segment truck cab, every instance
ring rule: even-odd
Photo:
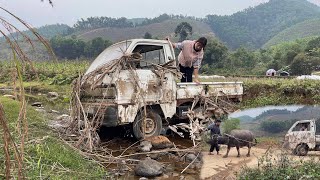
[[[315,120],[313,119],[311,120],[301,120],[294,123],[285,136],[284,148],[287,148],[293,151],[293,154],[301,156],[303,156],[307,155],[308,151],[316,151],[320,150],[320,136],[316,134],[316,127]]]

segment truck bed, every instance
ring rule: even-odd
[[[320,135],[316,135],[315,138],[316,136],[316,144],[320,144]]]
[[[242,87],[243,82],[201,82],[200,84],[194,83],[177,83],[177,100],[182,99],[190,99],[196,97],[194,96],[202,95],[206,97],[225,97],[231,99],[236,99],[240,101],[242,100],[243,90],[243,85]]]

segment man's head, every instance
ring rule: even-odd
[[[200,37],[196,42],[194,46],[195,51],[201,51],[201,49],[204,49],[207,43],[207,39],[204,37]]]
[[[215,122],[216,127],[217,126],[220,126],[221,122],[221,120],[217,119]]]

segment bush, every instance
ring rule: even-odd
[[[257,168],[252,168],[244,167],[238,175],[238,179],[242,180],[253,179],[269,179],[273,180],[280,179],[290,179],[294,180],[303,179],[320,179],[320,162],[313,159],[306,161],[302,161],[298,162],[291,159],[285,154],[280,154],[277,158],[271,155],[267,155],[259,159],[259,164]]]
[[[262,130],[272,133],[278,133],[288,130],[292,124],[290,120],[290,122],[288,121],[283,121],[279,120],[281,121],[263,121],[260,126]]]
[[[234,118],[230,118],[232,119],[229,119],[223,122],[222,127],[224,133],[229,133],[233,130],[235,129],[239,129],[240,127],[240,119]]]

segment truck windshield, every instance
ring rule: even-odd
[[[87,74],[93,71],[99,67],[103,66],[103,65],[108,63],[114,60],[121,58],[131,43],[131,41],[124,41],[126,42],[121,42],[113,45],[104,50],[92,63],[88,69],[85,74]]]

